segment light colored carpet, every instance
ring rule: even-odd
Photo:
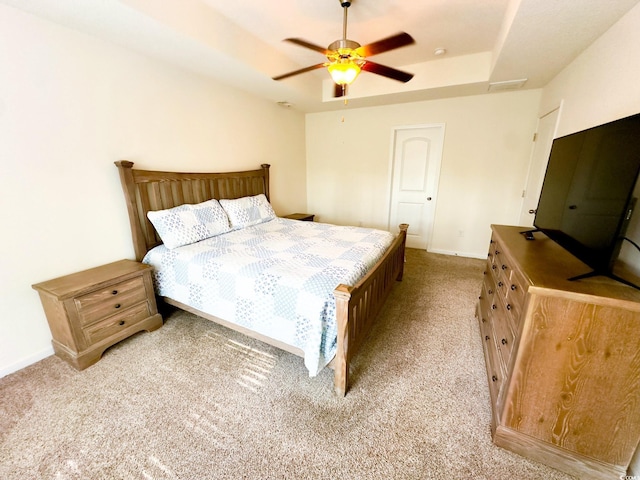
[[[97,364],[79,373],[54,356],[0,380],[0,479],[7,479],[397,479],[568,479],[566,475],[494,446],[491,441],[489,397],[481,343],[474,308],[482,281],[483,261],[408,250],[404,281],[396,285],[366,346],[355,361],[350,391],[344,399],[333,396],[331,370],[310,379],[300,359],[182,311],[171,311],[161,329],[151,333],[141,333],[109,349]]]

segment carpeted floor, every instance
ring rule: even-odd
[[[344,399],[333,396],[332,370],[310,379],[300,359],[184,312],[173,310],[165,318],[165,325],[155,332],[138,334],[109,349],[97,364],[79,373],[54,356],[0,379],[0,479],[378,479],[569,479],[563,474],[492,445],[489,399],[481,342],[474,310],[482,279],[483,261],[408,250],[404,281],[396,285],[366,346],[355,361],[350,391]]]

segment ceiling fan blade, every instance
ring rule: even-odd
[[[337,98],[342,97],[347,95],[347,90],[348,86],[346,85],[347,84],[343,85],[334,84],[334,98]]]
[[[324,63],[322,63],[311,66],[284,74],[275,77],[271,77],[275,80],[280,80],[296,75],[304,73],[321,68],[325,67]]]
[[[326,54],[330,52],[327,49],[298,38],[288,38],[283,41],[286,41],[318,52],[324,55],[328,55]]]
[[[414,39],[407,33],[402,32],[397,34],[370,44],[362,46],[356,49],[357,53],[362,56],[367,57],[382,53],[388,51],[415,43]]]
[[[405,83],[412,79],[414,75],[409,73],[405,72],[386,66],[372,62],[367,60],[361,68],[366,71],[376,74],[381,75]]]

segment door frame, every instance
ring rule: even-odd
[[[434,168],[435,179],[434,184],[435,190],[433,204],[434,217],[432,223],[432,227],[427,234],[427,242],[425,248],[426,251],[430,251],[430,248],[435,229],[435,213],[437,208],[437,204],[441,167],[445,144],[446,132],[446,123],[442,122],[417,124],[393,126],[391,129],[389,153],[388,172],[387,176],[388,180],[387,195],[387,229],[393,232],[398,230],[398,225],[392,226],[391,221],[393,190],[393,179],[396,132],[402,130],[407,130],[425,128],[440,128],[442,133],[442,151]]]
[[[545,168],[542,172],[542,177],[537,188],[541,190],[544,179],[544,174],[553,142],[556,137],[561,118],[563,103],[562,99],[560,102],[554,106],[538,116],[535,134],[537,136],[540,130],[540,124],[543,119],[554,112],[558,111],[549,144],[545,146],[546,156]],[[541,170],[541,165],[534,164],[536,151],[539,146],[537,138],[533,143],[529,159],[526,178],[525,178],[519,211],[517,224],[520,225],[524,224],[522,220],[525,214],[524,210],[525,208],[526,198],[529,193],[531,178],[537,166]],[[538,191],[538,198],[541,192]]]

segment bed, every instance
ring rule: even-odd
[[[297,263],[302,258],[306,263],[297,265],[297,270],[307,270],[314,283],[318,284],[318,272],[311,269],[320,253],[312,249],[336,250],[336,245],[346,250],[338,258],[341,282],[328,294],[331,298],[324,303],[321,323],[334,326],[324,332],[328,337],[321,340],[323,347],[318,359],[313,359],[306,346],[284,335],[280,337],[263,328],[266,313],[243,315],[257,318],[259,327],[232,318],[233,308],[223,302],[209,302],[199,294],[194,301],[193,284],[189,293],[179,285],[173,290],[161,282],[164,274],[156,272],[156,292],[164,302],[200,316],[304,358],[311,376],[326,365],[334,369],[334,391],[341,396],[345,396],[349,383],[349,364],[363,343],[395,282],[402,280],[408,224],[401,224],[397,236],[378,231],[353,227],[342,227],[276,218],[243,228],[239,227],[192,244],[173,249],[165,236],[165,246],[148,214],[184,206],[203,205],[214,199],[231,207],[246,200],[264,199],[269,210],[269,165],[264,164],[257,170],[220,173],[191,173],[152,171],[133,168],[133,162],[122,160],[115,163],[119,171],[129,217],[136,260],[153,265],[156,270],[169,263],[185,268],[185,273],[178,273],[179,277],[189,276],[189,283],[197,282],[194,272],[217,270],[214,277],[227,278],[222,287],[207,286],[205,290],[219,289],[231,283],[257,285],[259,281],[237,277],[237,281],[228,281],[230,275],[257,269],[263,276],[278,277],[280,265],[293,260],[285,259],[280,253],[285,250],[294,251]],[[232,273],[231,268],[218,265],[224,256],[240,258],[245,267]],[[367,258],[351,260],[354,251],[364,251]],[[302,239],[295,247],[288,243],[294,235],[301,235]],[[207,266],[193,266],[189,261],[203,259]],[[290,309],[276,302],[268,307],[277,310]],[[360,242],[353,249],[344,242],[352,240]],[[314,303],[314,299],[308,296],[297,303]],[[288,286],[306,282],[288,279]],[[343,272],[342,266],[360,271]],[[327,284],[332,279],[319,279],[320,283]],[[223,270],[226,277],[216,273]],[[331,249],[327,241],[333,241]],[[186,256],[176,259],[178,254]]]

